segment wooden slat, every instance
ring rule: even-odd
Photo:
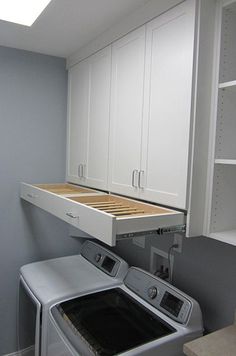
[[[119,204],[114,201],[109,201],[111,202],[107,201],[100,201],[102,202],[98,202],[84,203],[88,206],[97,206],[110,205]]]
[[[129,208],[127,209],[131,208],[131,207],[127,205],[117,204],[118,205],[110,206],[102,206],[98,208],[103,209],[108,209],[106,208],[111,209],[125,209]]]
[[[112,204],[106,203],[108,204],[91,204],[88,206],[95,207],[97,208],[98,207],[104,208],[102,207],[118,207],[123,205],[121,204],[114,204],[116,203]]]
[[[105,209],[110,208],[112,209],[121,208],[124,206],[120,204],[114,204],[112,205],[97,205],[99,206],[95,205],[91,205],[91,207],[98,209]]]
[[[134,211],[130,210],[131,211],[116,212],[113,213],[114,216],[121,216],[130,215],[141,214],[141,213],[135,210]]]
[[[134,209],[130,207],[120,207],[122,208],[110,209],[101,209],[99,210],[103,210],[107,212],[123,212],[121,211],[126,212],[131,211],[143,213],[145,212],[142,210]]]
[[[101,208],[103,209],[100,208],[100,210],[103,210],[107,212],[118,211],[129,210],[133,210],[133,209],[128,207],[124,207],[120,206],[121,207],[111,208],[103,208],[105,209]]]

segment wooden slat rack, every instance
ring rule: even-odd
[[[143,203],[133,200],[127,198],[119,197],[115,195],[110,195],[106,194],[106,195],[95,196],[77,197],[72,197],[71,200],[81,203],[87,206],[109,214],[116,217],[137,216],[163,214],[169,213],[169,210],[167,209],[152,205]]]
[[[185,223],[185,218],[183,212],[173,210],[116,195],[108,194],[83,187],[65,183],[61,184],[38,184],[34,185],[23,183],[21,185],[21,198],[54,215],[71,225],[104,242],[111,246],[115,246],[117,238],[129,238],[137,234],[143,233],[147,234],[151,231],[155,231],[165,228],[172,230],[177,228]]]

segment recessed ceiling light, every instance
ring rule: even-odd
[[[47,6],[51,0],[0,0],[0,20],[2,20],[19,24],[27,26],[31,26]]]

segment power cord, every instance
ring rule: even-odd
[[[172,244],[169,249],[168,252],[168,258],[169,274],[169,282],[172,283],[173,279],[173,265],[172,267],[170,259],[171,257],[171,252],[174,248],[178,248],[180,246],[177,244]]]

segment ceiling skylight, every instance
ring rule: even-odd
[[[27,26],[31,26],[39,16],[49,3],[52,0],[0,0],[0,20],[2,20],[19,24]]]

